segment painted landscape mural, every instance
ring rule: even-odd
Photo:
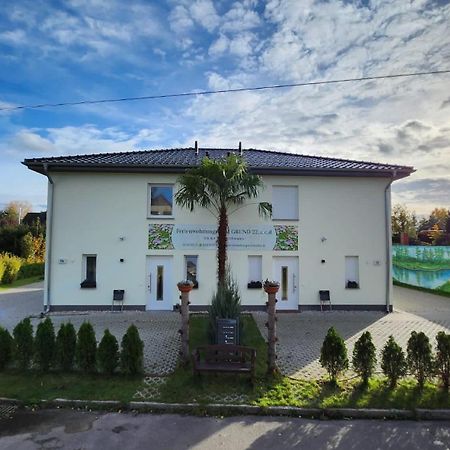
[[[411,285],[435,290],[450,293],[450,246],[417,246],[393,245],[393,279],[399,282]]]

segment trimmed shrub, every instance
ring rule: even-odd
[[[0,370],[3,370],[10,362],[12,358],[12,349],[13,341],[11,336],[8,330],[0,326]]]
[[[408,367],[411,373],[416,377],[419,387],[422,388],[426,379],[431,376],[433,369],[433,362],[431,345],[427,336],[422,332],[416,333],[418,332],[413,331],[408,341],[407,348],[407,357]]]
[[[99,345],[97,354],[98,364],[100,371],[108,375],[112,375],[116,369],[118,365],[119,361],[119,346],[116,338],[110,332],[107,328],[104,333],[103,337]]]
[[[392,335],[391,335],[385,345],[382,351],[382,358],[381,367],[384,375],[388,378],[391,389],[396,386],[398,380],[402,377],[406,375],[407,369],[407,365],[405,355],[401,347],[397,344]]]
[[[56,339],[56,365],[64,371],[70,371],[73,369],[75,357],[76,347],[76,332],[73,324],[69,322],[65,324],[61,324]]]
[[[30,366],[33,355],[33,328],[31,322],[29,318],[26,318],[19,322],[16,326],[13,331],[14,341],[14,351],[18,366],[22,370],[27,370]]]
[[[353,367],[355,371],[362,379],[362,384],[367,385],[369,379],[373,374],[376,364],[376,351],[370,332],[366,331],[360,337],[355,344],[352,361]]]
[[[320,356],[320,363],[327,371],[330,377],[331,383],[336,383],[337,376],[343,371],[348,368],[348,362],[346,345],[343,339],[332,326],[328,331],[323,343]]]
[[[435,365],[436,373],[441,380],[444,388],[448,391],[450,384],[450,334],[446,334],[445,332],[441,331],[436,336],[437,345],[436,346],[436,352]]]
[[[54,361],[55,351],[55,337],[54,326],[49,316],[44,321],[40,322],[37,327],[34,344],[35,348],[35,361],[40,369],[45,372],[49,370]]]
[[[4,258],[4,254],[0,254],[0,285],[2,282],[3,276],[6,268],[6,264]]]
[[[78,366],[83,373],[94,373],[96,370],[96,358],[97,346],[95,334],[93,327],[89,322],[84,322],[80,327],[77,337],[76,354],[76,358]]]
[[[28,259],[32,259],[34,256],[34,252],[33,237],[30,231],[23,236],[22,237],[20,241],[20,248],[21,252],[20,256],[26,260]]]
[[[135,325],[131,325],[123,337],[121,343],[120,365],[123,373],[130,375],[135,375],[143,373],[143,353],[144,343],[140,338],[138,330]]]
[[[16,256],[8,254],[4,254],[3,256],[4,270],[1,282],[4,284],[10,284],[14,282],[17,278],[22,262],[20,258]]]

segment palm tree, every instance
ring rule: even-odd
[[[226,157],[215,160],[205,157],[198,167],[190,169],[178,179],[180,187],[175,196],[176,203],[193,211],[197,205],[207,209],[218,219],[217,257],[218,261],[218,282],[221,286],[225,281],[227,253],[227,236],[229,215],[242,207],[247,199],[256,198],[264,185],[260,176],[248,173],[245,161],[241,157],[234,154],[230,154]],[[259,214],[264,217],[270,217],[272,209],[271,204],[266,202],[259,202],[258,207]]]

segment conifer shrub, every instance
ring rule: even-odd
[[[367,385],[369,379],[373,374],[376,364],[376,349],[372,341],[371,335],[369,331],[365,331],[360,337],[355,344],[353,352],[352,364],[355,371],[362,379],[363,385]]]
[[[138,330],[135,325],[131,325],[123,337],[121,343],[120,365],[122,373],[129,375],[143,374],[143,353],[144,343],[140,338]]]
[[[116,369],[118,365],[119,361],[119,347],[118,342],[115,336],[110,333],[109,329],[106,329],[99,345],[97,355],[100,372],[104,373],[108,375],[112,375]]]
[[[330,377],[330,381],[335,384],[338,375],[346,369],[348,368],[348,362],[346,345],[342,337],[337,332],[333,326],[328,331],[323,343],[320,356],[320,363],[327,371]]]
[[[11,336],[8,330],[0,326],[0,370],[3,370],[10,362],[12,358],[12,349],[13,341]]]
[[[61,324],[56,339],[56,365],[64,371],[71,371],[73,368],[75,360],[76,344],[76,332],[73,324],[69,322]]]
[[[31,323],[30,318],[25,318],[17,324],[13,331],[14,341],[14,353],[19,369],[23,370],[27,370],[30,366],[32,360],[33,354],[33,328]]]
[[[77,364],[80,370],[85,373],[94,373],[96,370],[96,360],[97,346],[95,334],[93,327],[89,322],[84,322],[80,327],[77,335],[76,354],[76,358]]]
[[[431,345],[427,336],[422,332],[416,333],[418,332],[413,331],[408,341],[407,348],[407,361],[409,370],[416,378],[419,386],[421,389],[424,385],[425,380],[431,376],[433,372],[433,361]]]
[[[44,321],[40,322],[37,328],[34,342],[35,352],[35,361],[40,369],[45,372],[49,370],[54,361],[55,351],[55,337],[54,326],[49,316]]]
[[[394,388],[400,378],[405,376],[407,371],[407,364],[404,352],[401,347],[396,342],[393,336],[391,335],[382,350],[382,358],[381,367],[384,375],[388,378],[390,387]]]
[[[446,334],[445,332],[441,331],[436,336],[437,345],[436,346],[436,351],[435,366],[436,374],[438,375],[442,382],[443,387],[448,391],[450,384],[450,334]]]

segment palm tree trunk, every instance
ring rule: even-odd
[[[220,209],[218,228],[218,252],[217,256],[218,260],[218,285],[224,284],[225,280],[226,270],[227,248],[228,217],[227,212],[226,206],[222,205]]]

